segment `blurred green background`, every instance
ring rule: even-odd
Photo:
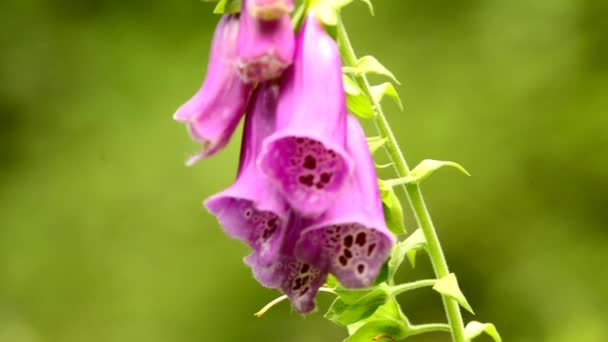
[[[239,138],[218,156],[186,169],[183,161],[197,149],[182,127],[171,119],[174,110],[197,90],[204,76],[210,39],[217,18],[211,14],[212,6],[199,1],[135,0],[3,0],[0,4],[0,330],[0,342],[47,342],[340,341],[346,333],[323,319],[320,312],[304,318],[292,313],[285,302],[260,320],[251,315],[277,294],[258,285],[241,261],[248,249],[224,235],[215,221],[200,205],[203,199],[229,185],[235,174]],[[439,171],[423,188],[450,263],[478,316],[464,318],[495,322],[507,342],[540,342],[605,341],[608,334],[608,110],[608,2],[601,0],[392,0],[376,1],[376,17],[371,17],[361,2],[346,9],[345,18],[358,54],[375,54],[404,84],[398,88],[407,107],[404,113],[387,103],[390,119],[411,165],[425,158],[457,160],[474,175],[470,179],[450,170]],[[413,322],[439,321],[444,318],[438,296],[428,289],[402,295],[403,308]],[[421,255],[416,270],[404,265],[399,277],[402,281],[432,276],[428,261]],[[411,339],[415,341],[449,341],[444,333]],[[323,311],[331,301],[331,295],[320,294],[319,306]],[[408,211],[407,220],[413,231],[412,218]]]

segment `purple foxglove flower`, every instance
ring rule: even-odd
[[[268,177],[259,171],[255,164],[256,159],[260,151],[263,139],[274,130],[276,104],[278,92],[278,86],[269,84],[262,84],[257,90],[250,105],[245,123],[238,176],[234,184],[224,191],[209,198],[205,203],[209,211],[217,217],[226,232],[231,236],[246,242],[255,252],[261,263],[267,263],[273,260],[280,248],[289,215],[289,208],[276,191]]]
[[[281,85],[281,92],[277,112],[277,131],[265,141],[262,153],[258,162],[262,170],[276,180],[283,195],[294,209],[304,216],[308,217],[320,215],[330,206],[341,189],[344,182],[350,175],[353,164],[345,151],[346,135],[346,111],[340,57],[336,44],[325,32],[315,17],[310,14],[305,20],[297,37],[294,63],[284,74]]]
[[[206,78],[200,90],[187,102],[180,107],[174,115],[174,120],[186,122],[193,138],[201,142],[204,150],[190,159],[189,164],[210,156],[222,149],[229,141],[245,111],[252,87],[243,83],[236,72],[236,43],[239,24],[238,16],[232,15],[224,15],[216,28],[212,44]]]
[[[293,10],[294,4],[294,0],[248,0],[247,3],[247,9],[250,15],[258,19],[265,20],[274,20],[279,18],[284,15],[289,13]]]
[[[378,186],[374,164],[367,144],[363,130],[355,118],[348,116],[348,150],[355,162],[355,170],[352,178],[347,181],[344,190],[331,208],[321,217],[312,221],[302,233],[296,249],[296,254],[303,260],[319,267],[326,268],[346,287],[360,288],[370,286],[378,275],[379,271],[390,254],[395,239],[386,226]]]
[[[242,80],[246,83],[251,83],[265,81],[279,77],[288,66],[292,64],[293,59],[295,39],[289,15],[286,14],[275,20],[269,21],[260,20],[252,17],[245,8],[249,4],[251,0],[244,0],[243,7],[240,18],[240,24],[237,42],[237,68]]]
[[[278,289],[287,295],[291,302],[293,308],[300,313],[306,313],[312,311],[315,306],[314,298],[319,289],[325,282],[327,275],[327,271],[297,258],[294,254],[295,245],[300,235],[302,228],[303,219],[296,214],[292,213],[283,242],[280,255],[270,265],[262,262],[256,252],[245,258],[245,263],[251,267],[257,280],[265,286],[272,288]]]

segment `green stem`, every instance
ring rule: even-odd
[[[407,197],[410,203],[417,221],[423,232],[427,243],[427,248],[437,280],[449,274],[449,269],[435,229],[418,184],[407,184],[405,188]],[[381,106],[372,95],[370,84],[365,75],[360,75],[354,78],[376,110],[374,121],[382,137],[388,138],[385,146],[400,178],[409,176],[410,170]],[[444,307],[454,342],[465,342],[464,325],[459,306],[455,300],[443,295],[442,297]],[[345,64],[349,66],[355,66],[357,58],[342,21],[340,17],[337,29],[338,41],[343,47]]]
[[[408,283],[401,284],[391,287],[391,292],[393,295],[397,295],[402,293],[405,292],[424,287],[429,287],[435,285],[436,281],[435,279],[429,279],[427,280],[420,280]]]

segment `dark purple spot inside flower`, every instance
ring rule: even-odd
[[[316,188],[320,190],[324,188],[324,184],[319,182],[319,183],[316,184]]]
[[[301,278],[296,278],[295,280],[295,284],[293,288],[294,292],[295,291],[299,290],[302,286],[303,285],[302,280]]]
[[[300,296],[302,296],[307,293],[310,288],[308,287],[305,288],[301,291]]]
[[[351,235],[347,235],[344,239],[344,245],[347,247],[351,247],[353,243],[353,237]]]
[[[344,252],[344,256],[348,259],[352,258],[352,254],[350,250],[349,249],[345,249]]]
[[[308,271],[310,268],[311,267],[307,264],[303,264],[300,272],[303,273],[309,272]]]
[[[303,285],[307,284],[310,277],[308,275],[303,278],[302,279],[302,285]]]
[[[304,176],[300,176],[299,179],[300,183],[305,184],[303,185],[309,186],[309,187],[313,185],[314,177],[313,175],[306,175]]]
[[[339,259],[340,264],[344,266],[346,266],[348,262],[347,258],[343,256],[340,256]]]
[[[357,234],[355,242],[357,244],[360,246],[364,246],[366,242],[366,234],[363,232],[361,232]]]
[[[303,165],[303,167],[307,169],[314,170],[316,167],[316,160],[313,156],[309,155],[308,154],[305,158]]]
[[[357,267],[358,274],[359,273],[363,273],[365,269],[365,266],[363,264],[359,264]]]
[[[322,183],[329,183],[331,181],[332,175],[329,173],[328,173],[325,172],[320,175],[320,179]]]
[[[368,251],[367,256],[370,256],[373,252],[376,246],[375,242],[374,244],[372,244],[368,247]]]

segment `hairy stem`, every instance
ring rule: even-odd
[[[427,242],[427,248],[437,279],[441,278],[449,274],[449,269],[434,226],[420,189],[417,184],[407,184],[405,188],[407,196],[417,221],[423,232]],[[372,95],[370,84],[365,75],[363,74],[354,78],[372,104],[377,114],[374,119],[376,126],[382,137],[387,138],[386,149],[395,167],[399,177],[406,177],[410,175],[410,170],[381,106]],[[458,303],[454,300],[446,296],[442,296],[444,307],[454,342],[465,342],[463,321]],[[357,58],[344,26],[343,22],[340,17],[337,30],[338,42],[343,46],[345,65],[350,66],[355,66]]]

